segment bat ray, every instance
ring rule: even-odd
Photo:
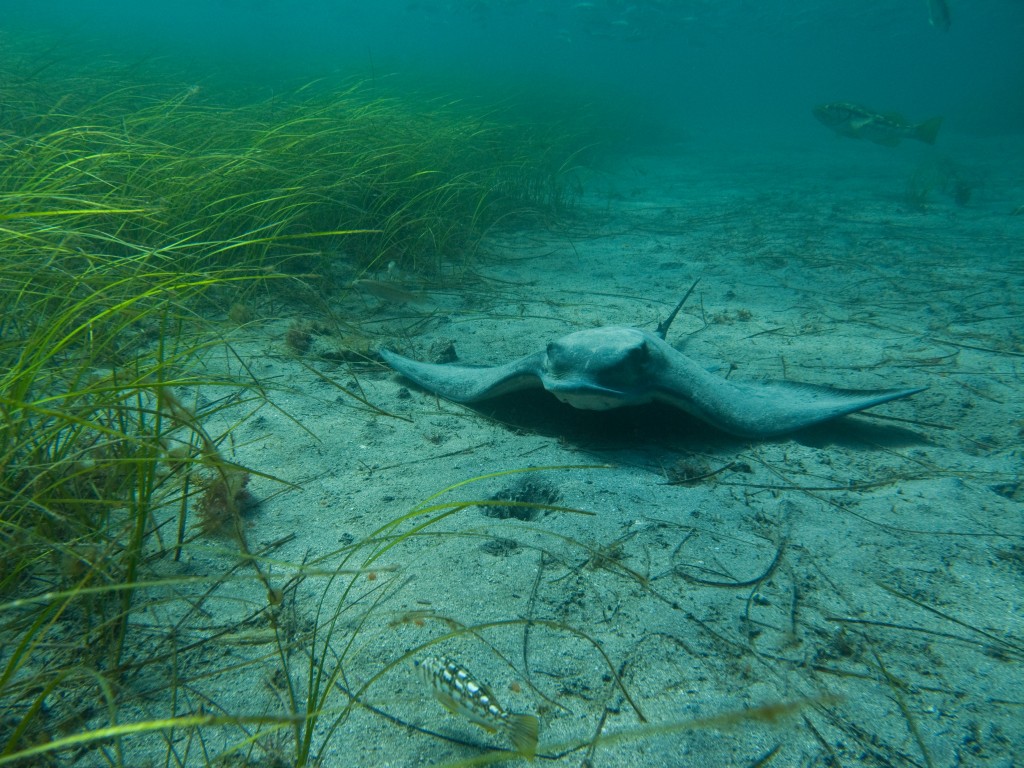
[[[580,409],[601,410],[659,402],[668,403],[721,430],[745,438],[769,438],[918,393],[925,388],[854,390],[776,380],[736,382],[712,373],[653,333],[629,327],[609,326],[575,332],[547,344],[547,349],[502,365],[486,367],[423,363],[382,348],[380,355],[393,370],[427,390],[454,402],[471,403],[512,392],[542,387],[563,402]]]

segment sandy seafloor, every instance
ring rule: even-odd
[[[385,554],[348,594],[327,653],[314,651],[328,670],[344,652],[344,685],[377,711],[358,707],[329,735],[325,716],[314,735],[324,765],[407,766],[446,763],[510,744],[443,710],[406,662],[385,666],[457,626],[496,625],[439,642],[432,648],[465,664],[510,711],[540,714],[540,764],[607,766],[1012,765],[1024,763],[1024,448],[1024,323],[1024,145],[1019,139],[946,136],[935,149],[912,143],[894,149],[840,139],[787,147],[705,148],[696,143],[625,157],[581,173],[583,195],[566,221],[496,233],[466,275],[434,281],[400,274],[389,277],[424,298],[403,304],[352,291],[331,307],[379,344],[430,361],[450,344],[465,363],[499,363],[537,351],[562,334],[605,324],[654,329],[697,277],[701,282],[668,333],[669,343],[733,379],[779,378],[857,388],[927,386],[919,395],[787,437],[757,442],[727,436],[684,415],[656,407],[603,413],[575,411],[540,391],[505,397],[475,409],[439,400],[375,365],[296,357],[283,343],[291,321],[323,322],[324,312],[271,301],[232,345],[274,401],[235,429],[229,458],[297,485],[291,490],[257,477],[250,488],[262,501],[246,522],[253,550],[288,536],[269,569],[284,582],[295,570],[369,534],[440,490],[482,475],[539,466],[608,465],[490,478],[453,489],[435,501],[483,500],[524,481],[554,504],[594,513],[546,512],[531,520],[497,519],[470,505]],[[181,664],[177,710],[284,713],[282,660],[271,643],[260,645],[262,590],[246,579],[217,588],[190,637],[246,629],[253,644],[217,641]],[[326,619],[341,598],[340,585],[313,574],[286,592],[292,675],[302,684],[318,608]],[[634,738],[566,753],[566,746],[645,726],[674,723],[803,698],[812,703],[784,719]],[[973,188],[966,203],[936,188],[918,206],[906,199],[909,176],[952,160]],[[174,573],[213,574],[236,564],[213,543],[192,545]],[[401,419],[377,414],[317,377],[311,367]],[[206,734],[209,755],[240,742],[238,731]],[[629,703],[591,641],[599,645],[633,700]],[[331,716],[349,702],[339,689],[326,702]],[[245,750],[252,764],[273,764],[274,754]],[[289,756],[286,730],[277,739],[278,756]],[[247,410],[220,413],[221,428]],[[686,485],[673,479],[715,473]]]

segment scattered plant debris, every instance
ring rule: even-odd
[[[489,517],[500,519],[514,518],[525,521],[535,520],[540,511],[535,507],[522,505],[555,505],[561,498],[560,492],[552,485],[542,480],[524,478],[504,488],[491,498],[492,501],[508,501],[514,503],[510,505],[488,505],[483,507],[483,514]]]

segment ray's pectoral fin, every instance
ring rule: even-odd
[[[382,348],[379,355],[394,370],[424,389],[455,402],[468,403],[498,396],[510,392],[542,387],[537,373],[542,363],[544,353],[536,353],[504,365],[488,367],[425,363],[411,359]]]
[[[871,390],[853,390],[783,381],[772,380],[761,382],[728,382],[734,389],[727,401],[702,404],[704,408],[711,408],[699,415],[724,430],[740,436],[764,438],[789,433],[921,392],[925,387],[901,389]]]

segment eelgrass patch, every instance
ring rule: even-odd
[[[3,107],[0,117],[0,523],[0,764],[53,764],[90,755],[112,764],[136,764],[138,738],[148,734],[173,762],[208,764],[235,754],[272,751],[283,733],[297,765],[308,761],[338,673],[322,679],[311,655],[307,681],[287,676],[284,711],[256,715],[220,709],[189,671],[197,658],[218,644],[273,649],[241,664],[260,671],[289,661],[306,640],[331,656],[335,640],[348,636],[334,625],[353,605],[322,611],[311,636],[294,611],[294,596],[307,566],[271,561],[284,540],[252,548],[247,520],[263,495],[290,482],[234,461],[233,429],[272,402],[267,388],[233,352],[232,341],[299,295],[303,301],[356,286],[379,295],[382,289],[362,275],[386,265],[420,276],[461,269],[474,260],[481,237],[493,226],[525,216],[556,216],[572,202],[573,133],[556,125],[518,124],[498,105],[470,107],[457,99],[330,79],[264,90],[234,83],[195,82],[156,63],[118,62],[105,55],[55,56],[52,48],[26,39],[5,49]],[[224,573],[195,576],[184,563],[200,545],[227,559]],[[205,730],[222,725],[243,737],[231,749],[207,745]],[[287,346],[301,355],[312,326],[302,322],[286,335]],[[366,542],[346,553],[328,581],[365,572],[342,567]],[[211,630],[208,604],[232,604]],[[255,588],[247,597],[220,594],[240,583]],[[214,356],[235,361],[230,374],[208,362]],[[231,667],[215,667],[199,677],[230,674]],[[331,319],[356,326],[360,318]]]

